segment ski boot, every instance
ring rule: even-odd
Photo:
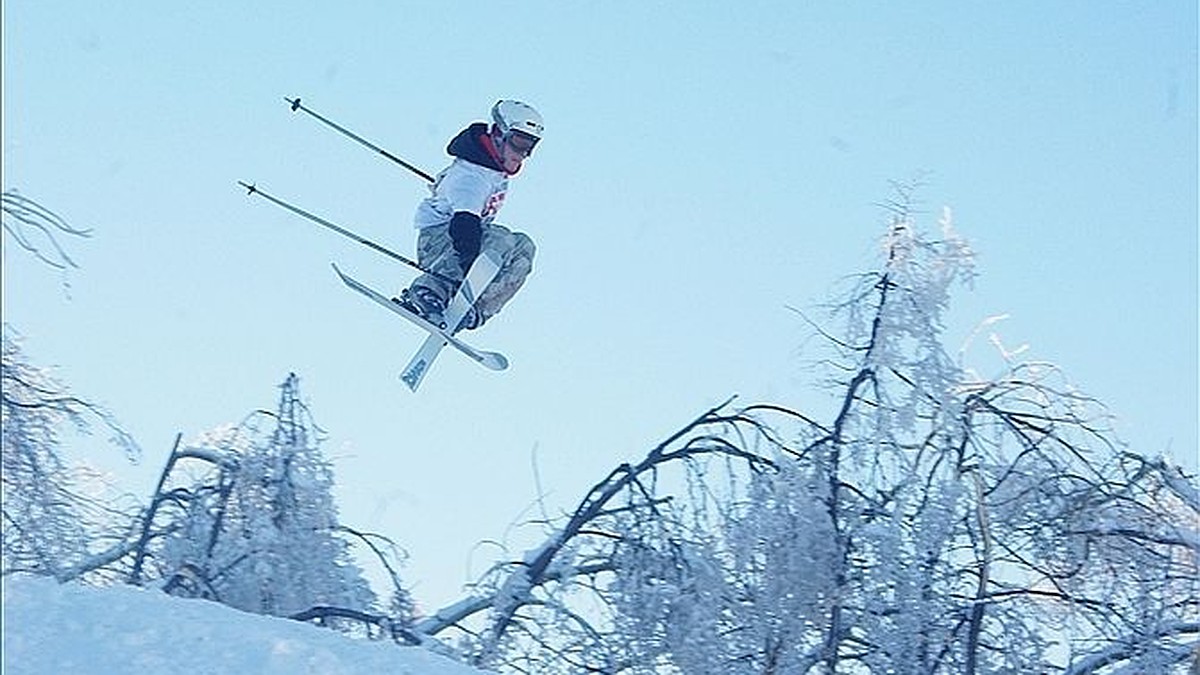
[[[393,300],[412,313],[417,315],[434,325],[442,329],[446,329],[446,322],[444,318],[445,303],[434,291],[422,286],[415,286],[408,289],[403,290],[398,298],[393,298]]]

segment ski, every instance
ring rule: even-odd
[[[477,256],[466,277],[444,312],[445,326],[456,328],[476,300],[478,294],[475,289],[480,292],[490,284],[499,271],[499,265],[485,252]],[[411,390],[415,392],[434,361],[447,343],[432,333],[424,342],[401,373],[401,379]]]
[[[333,268],[345,285],[403,317],[429,333],[426,343],[435,342],[438,346],[438,351],[447,344],[453,347],[474,361],[491,370],[502,371],[508,367],[508,360],[503,354],[477,349],[467,344],[440,327],[433,324],[340,270],[334,263]],[[420,373],[415,376],[415,383],[419,383],[433,358],[429,358],[425,364],[419,366]],[[417,385],[405,382],[415,391]]]

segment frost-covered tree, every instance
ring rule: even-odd
[[[464,649],[479,663],[516,672],[745,673],[1051,673],[1182,672],[1194,666],[1200,635],[1198,568],[1200,505],[1195,482],[1161,460],[1141,456],[1118,442],[1102,405],[1073,388],[1062,373],[1049,364],[1011,361],[998,376],[981,379],[943,348],[944,319],[952,289],[974,277],[972,253],[944,213],[938,238],[921,236],[906,198],[895,204],[882,247],[880,270],[856,277],[816,327],[826,339],[831,411],[826,419],[773,405],[707,412],[635,464],[623,465],[598,484],[536,549],[487,573],[473,596],[417,624],[428,635],[460,628]]]
[[[132,459],[140,453],[134,441],[103,407],[76,395],[47,369],[33,365],[24,353],[16,330],[5,322],[0,339],[0,453],[3,501],[2,552],[0,563],[4,573],[25,572],[50,575],[63,579],[88,575],[120,556],[124,525],[131,517],[126,509],[97,496],[97,478],[66,458],[67,442],[98,427],[110,431],[112,442]],[[76,266],[57,238],[61,235],[85,237],[89,232],[73,228],[57,214],[14,191],[4,191],[0,203],[5,242],[11,241],[46,265],[60,269]],[[90,482],[93,489],[84,489],[83,482]]]
[[[282,384],[279,408],[273,413],[259,411],[238,426],[216,430],[174,454],[168,473],[183,459],[203,459],[210,469],[190,485],[160,488],[156,503],[167,503],[170,515],[159,515],[158,529],[170,532],[155,558],[168,591],[209,597],[247,611],[288,617],[317,606],[330,606],[363,612],[376,600],[358,567],[353,563],[332,496],[333,480],[331,467],[320,450],[321,433],[301,399],[297,377],[292,375]]]
[[[22,352],[17,338],[6,326],[0,346],[0,383],[3,393],[0,397],[0,454],[2,458],[3,504],[3,565],[5,574],[20,571],[65,577],[88,557],[88,541],[93,532],[89,525],[96,522],[98,505],[83,495],[77,487],[79,475],[63,456],[63,436],[72,429],[85,429],[97,410],[88,403],[74,396],[47,372],[30,364]]]

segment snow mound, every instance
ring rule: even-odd
[[[290,620],[246,613],[209,601],[176,598],[157,591],[127,586],[97,588],[74,584],[59,584],[52,579],[20,576],[3,579],[3,672],[7,675],[166,673],[322,674],[476,675],[480,672],[420,648],[353,639],[333,631]]]

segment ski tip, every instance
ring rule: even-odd
[[[474,360],[487,369],[494,371],[503,371],[508,369],[509,365],[509,361],[503,354],[496,352],[478,350],[474,350],[468,355]]]
[[[358,285],[355,281],[340,269],[336,263],[331,262],[331,267],[343,283],[349,286],[354,287]]]

